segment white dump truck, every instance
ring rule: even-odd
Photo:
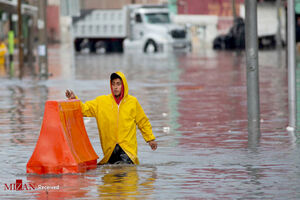
[[[75,49],[78,52],[84,49],[87,49],[91,52],[121,52],[129,50],[141,51],[148,53],[152,52],[167,51],[176,49],[189,50],[191,49],[191,42],[190,35],[186,27],[172,23],[170,19],[168,8],[164,5],[128,5],[120,9],[112,9],[108,10],[104,9],[90,10],[82,10],[80,17],[73,17],[72,24],[72,33]]]

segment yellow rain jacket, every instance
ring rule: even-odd
[[[155,137],[152,132],[152,128],[150,123],[141,106],[138,101],[134,96],[128,95],[128,85],[125,76],[122,72],[115,72],[122,78],[124,89],[124,96],[119,105],[115,101],[113,94],[99,96],[95,99],[81,104],[82,112],[85,117],[95,117],[96,119],[99,132],[100,140],[104,157],[100,162],[101,165],[107,163],[116,145],[119,144],[120,146],[130,158],[134,164],[139,164],[137,156],[137,149],[136,126],[137,125],[141,132],[145,141],[148,142],[155,139]]]

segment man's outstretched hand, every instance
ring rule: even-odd
[[[151,148],[153,151],[157,149],[157,142],[153,140],[151,141],[148,142],[148,143]]]
[[[71,90],[66,90],[65,94],[66,96],[69,100],[72,99],[76,99],[76,97],[73,91]]]

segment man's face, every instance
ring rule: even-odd
[[[115,97],[119,97],[121,93],[122,87],[122,82],[120,78],[115,78],[117,79],[113,79],[112,82],[112,87],[113,93]]]

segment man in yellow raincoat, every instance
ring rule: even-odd
[[[104,157],[100,162],[100,164],[107,164],[105,163],[114,164],[122,163],[133,164],[139,164],[137,156],[137,149],[136,126],[137,125],[141,132],[145,141],[149,144],[153,151],[157,149],[157,143],[153,134],[151,125],[141,106],[136,98],[128,94],[128,85],[125,76],[122,72],[111,73],[110,81],[111,93],[112,94],[99,96],[95,99],[84,103],[81,102],[81,106],[82,112],[85,117],[95,117],[97,122],[101,144]],[[66,90],[66,97],[69,99],[73,99],[77,98],[72,90]]]

